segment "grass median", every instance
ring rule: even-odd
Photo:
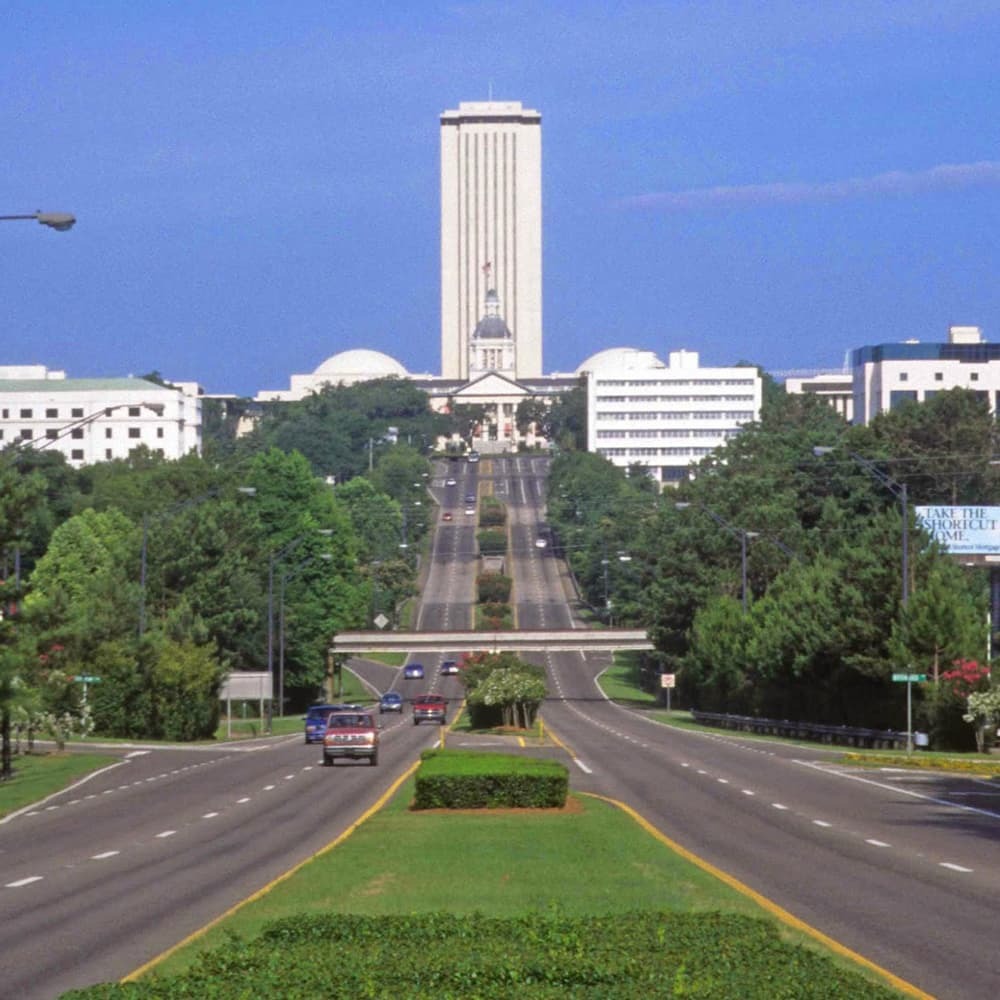
[[[269,923],[286,918],[328,918],[332,913],[388,918],[437,913],[464,916],[487,913],[492,918],[514,918],[532,914],[576,918],[609,917],[642,911],[668,911],[679,914],[718,912],[773,921],[759,905],[665,847],[614,806],[588,796],[570,795],[565,808],[552,810],[466,810],[412,811],[413,782],[410,778],[383,809],[372,816],[334,850],[322,854],[154,967],[157,977],[187,970],[203,951],[229,945],[234,934],[247,941],[258,936]],[[797,945],[815,946],[805,935],[779,924],[779,935],[793,954]],[[853,977],[857,967],[835,958],[833,965]],[[865,997],[865,990],[837,995]]]
[[[92,772],[117,762],[117,758],[96,754],[51,752],[45,753],[19,754],[13,758],[13,776],[0,784],[0,817],[37,802],[65,788],[74,781]]]

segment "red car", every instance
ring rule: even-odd
[[[414,725],[419,725],[423,721],[435,721],[442,725],[446,722],[447,699],[440,695],[432,694],[423,694],[413,698],[413,719]]]
[[[449,511],[445,511],[442,515],[442,521],[449,522],[453,520],[453,514]]]

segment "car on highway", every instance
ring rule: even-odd
[[[451,511],[446,511],[442,513],[442,520],[446,522],[451,522],[453,519],[453,515]]]
[[[402,695],[394,691],[390,691],[382,694],[379,701],[379,713],[394,712],[402,713],[403,707],[403,700]]]
[[[453,487],[457,485],[457,481],[454,477],[450,477],[446,479],[445,484],[448,487]]]
[[[543,538],[537,538],[534,544],[536,548],[543,549],[547,547],[547,540]]]
[[[446,722],[447,704],[447,699],[440,695],[434,694],[422,694],[413,698],[413,719],[414,725],[418,725],[423,721],[432,721],[442,725]]]
[[[469,493],[465,495],[464,501],[466,505],[474,505],[476,502],[476,495],[473,493]]]
[[[335,704],[317,704],[309,707],[303,717],[305,744],[322,742],[326,730],[327,718],[333,712],[343,710],[347,706]]]
[[[464,512],[466,516],[475,516],[476,512],[476,508],[471,506],[466,508]]]
[[[367,759],[370,765],[375,766],[378,762],[379,738],[379,727],[373,714],[368,711],[361,712],[336,712],[329,715],[323,742],[323,766],[332,766],[337,759]]]
[[[453,660],[446,660],[441,663],[440,670],[440,675],[457,675],[459,672],[459,667],[457,661]]]
[[[405,666],[404,671],[404,679],[424,679],[424,668],[422,664],[418,663],[410,663]]]

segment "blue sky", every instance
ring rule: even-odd
[[[392,354],[412,371],[440,371],[438,114],[464,100],[515,99],[543,113],[544,369],[565,372],[606,346],[699,350],[703,366],[749,360],[772,370],[838,368],[852,347],[911,338],[941,342],[950,324],[980,324],[988,340],[1000,341],[1000,0],[592,3],[454,2],[69,2],[5,2],[0,86],[6,139],[0,165],[0,214],[66,209],[79,217],[75,229],[61,234],[27,222],[0,222],[0,295],[3,303],[1,364],[42,363],[77,377],[160,371],[169,378],[200,381],[208,391],[245,394],[281,387],[340,350],[364,346]]]

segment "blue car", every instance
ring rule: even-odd
[[[410,663],[405,666],[404,671],[404,679],[424,679],[424,668],[422,664],[418,663]]]
[[[380,699],[379,706],[380,715],[386,712],[397,712],[402,713],[403,707],[403,698],[398,692],[390,691],[383,694]]]
[[[333,704],[322,704],[309,707],[306,714],[303,718],[305,725],[305,743],[323,742],[327,726],[327,719],[332,712],[342,710],[345,706]]]

